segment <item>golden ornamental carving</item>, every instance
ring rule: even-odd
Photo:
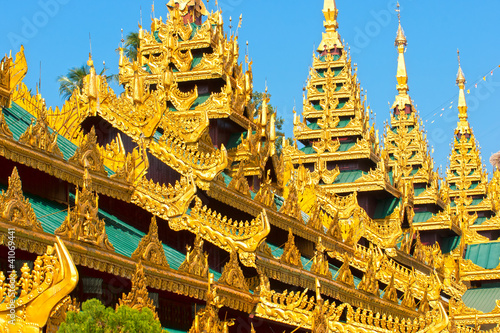
[[[384,290],[384,294],[383,299],[388,300],[393,302],[397,302],[398,301],[397,290],[395,286],[394,277],[394,273],[393,273],[389,284]]]
[[[152,216],[151,222],[148,234],[143,237],[139,243],[137,249],[132,253],[131,258],[135,260],[140,260],[143,262],[152,264],[160,266],[164,268],[168,268],[169,267],[162,243],[159,239],[158,234],[158,228],[156,220],[156,217]]]
[[[269,281],[267,277],[261,274],[260,278],[261,282],[259,288],[259,302],[256,307],[255,312],[258,317],[305,328],[309,328],[311,325],[310,321],[311,315],[311,311],[315,305],[314,296],[308,297],[307,293],[308,289],[307,289],[302,292],[288,292],[286,289],[283,293],[279,293],[269,288]]]
[[[329,264],[325,254],[325,248],[322,244],[321,239],[321,237],[320,237],[317,244],[314,258],[311,267],[311,272],[312,272],[330,279],[332,278],[332,274],[329,268]]]
[[[196,238],[194,242],[194,246],[192,247],[188,245],[186,246],[187,252],[185,259],[179,268],[179,271],[188,273],[189,274],[202,277],[207,278],[209,273],[208,258],[208,253],[203,253],[203,245],[204,241],[199,234],[196,234]]]
[[[37,149],[39,149],[48,153],[56,156],[62,158],[63,155],[59,148],[57,143],[57,139],[58,135],[54,132],[51,133],[47,122],[47,118],[46,111],[44,106],[41,110],[38,118],[35,125],[31,124],[24,133],[20,136],[19,141],[21,143]]]
[[[372,256],[370,256],[366,271],[363,276],[361,281],[358,286],[358,289],[377,296],[381,295],[380,294],[379,285],[378,281],[376,277],[376,272],[377,268]]]
[[[405,289],[401,303],[402,306],[412,309],[415,309],[417,304],[416,304],[414,296],[413,285],[415,284],[416,280],[414,274],[412,274]]]
[[[195,204],[191,210],[190,215],[184,214],[177,218],[173,218],[169,220],[169,226],[175,231],[186,229],[229,252],[233,249],[237,250],[240,256],[240,259],[245,266],[255,266],[255,252],[260,244],[267,236],[270,230],[270,226],[265,209],[257,218],[250,221],[235,221],[222,215],[216,211],[204,206],[199,198],[195,196]]]
[[[223,306],[223,302],[219,295],[217,295],[217,287],[213,287],[213,274],[210,274],[208,281],[208,289],[206,295],[206,306],[197,312],[192,326],[187,333],[229,333],[229,327],[234,325],[234,320],[232,319],[223,321],[219,319],[219,309]]]
[[[274,189],[271,183],[272,181],[271,177],[270,176],[270,170],[268,170],[267,175],[260,187],[254,199],[255,201],[260,203],[268,207],[270,207],[276,209],[276,204],[274,199],[275,197]]]
[[[4,136],[10,138],[14,137],[13,136],[12,132],[11,132],[5,119],[4,115],[2,111],[0,111],[0,136]]]
[[[188,210],[189,205],[194,198],[197,191],[196,185],[191,175],[187,177],[183,177],[173,185],[169,183],[168,185],[155,183],[153,180],[148,180],[143,177],[138,181],[131,198],[131,202],[149,211],[149,212],[166,220],[170,218],[181,216]]]
[[[249,197],[250,195],[250,187],[249,189],[248,181],[245,176],[244,171],[244,161],[241,161],[239,164],[238,170],[228,185],[228,188],[236,191],[241,193],[242,194]]]
[[[196,86],[192,91],[186,92],[181,92],[175,82],[171,88],[170,87],[169,93],[170,101],[174,106],[176,110],[182,112],[190,110],[192,106],[198,97],[198,90]]]
[[[123,293],[121,298],[118,301],[117,308],[120,306],[127,306],[134,309],[141,310],[144,308],[149,308],[154,315],[155,319],[158,319],[158,315],[153,301],[149,296],[146,285],[146,278],[144,272],[144,268],[140,260],[136,265],[136,269],[131,281],[132,286],[131,291],[127,294]]]
[[[244,291],[248,291],[249,289],[241,268],[238,262],[237,252],[233,250],[230,254],[230,259],[228,263],[227,262],[222,271],[221,277],[219,278],[218,283],[228,285]]]
[[[318,280],[319,279],[315,279],[316,289],[316,303],[313,311],[312,312],[312,316],[311,333],[329,333],[328,322],[328,317],[332,314],[327,312],[335,309],[335,306],[330,307],[327,300],[327,303],[322,299],[320,291],[320,284]]]
[[[1,60],[0,65],[0,108],[5,107],[10,107],[13,99],[14,91],[16,87],[22,80],[26,74],[28,69],[26,60],[24,52],[24,47],[21,45],[20,51],[16,55],[15,61],[10,53],[10,56],[5,55],[5,57]]]
[[[319,197],[322,206],[329,214],[332,218],[327,222],[329,222],[327,234],[344,243],[350,245],[356,244],[363,235],[366,227],[371,220],[365,211],[359,205],[357,199],[357,192],[355,192],[346,196],[342,196],[334,194]]]
[[[68,312],[80,312],[80,303],[70,296],[67,297],[60,301],[53,309],[49,317],[46,328],[46,333],[57,333],[60,325],[66,321],[66,317]]]
[[[280,262],[294,266],[300,267],[301,268],[303,267],[301,259],[301,255],[299,250],[295,244],[294,237],[294,236],[291,229],[289,229],[288,238],[287,242],[285,243],[283,253],[280,258]]]
[[[6,281],[4,274],[0,271],[0,328],[2,332],[11,333],[18,332],[41,333],[48,320],[53,308],[75,288],[78,282],[78,272],[67,249],[61,240],[57,236],[55,246],[48,246],[44,255],[38,256],[34,263],[34,267],[31,271],[25,262],[19,277],[13,269],[8,279],[17,280],[15,293],[8,292],[10,283]],[[11,308],[16,312],[12,317]]]
[[[97,143],[97,137],[93,126],[89,133],[85,136],[83,140],[76,150],[74,155],[67,161],[76,164],[82,167],[89,168],[93,171],[101,173],[106,173],[103,162],[103,159],[100,153]]]
[[[300,221],[302,221],[302,217],[301,210],[299,205],[298,198],[297,186],[296,182],[293,178],[288,186],[289,190],[288,195],[279,211],[280,212],[287,215],[295,218]]]
[[[60,227],[55,230],[55,234],[71,240],[75,240],[94,245],[110,251],[114,251],[113,245],[109,242],[105,227],[105,221],[98,216],[98,195],[92,192],[92,183],[87,169],[85,169],[83,186],[81,190],[77,188],[76,194],[75,205],[73,209],[68,208],[68,215]]]
[[[334,183],[334,182],[340,174],[340,170],[338,166],[331,170],[327,169],[327,161],[322,158],[319,153],[317,157],[317,162],[315,163],[315,167],[314,171],[310,173],[310,177],[313,184],[318,185],[321,181],[323,184],[330,185]]]
[[[8,188],[6,192],[2,191],[0,194],[0,214],[1,218],[7,221],[11,224],[20,226],[26,229],[42,232],[43,230],[41,224],[38,220],[32,207],[28,199],[24,197],[22,190],[22,184],[16,167],[15,166],[8,180]]]
[[[325,131],[326,132],[322,132],[320,140],[313,142],[312,146],[315,151],[319,154],[323,154],[324,152],[328,152],[333,153],[337,152],[340,146],[340,142],[338,138],[335,140],[331,138],[331,134],[329,132]]]
[[[348,254],[344,252],[343,257],[343,263],[338,272],[337,276],[336,281],[340,282],[354,288],[354,281],[352,273],[350,269],[350,258]]]

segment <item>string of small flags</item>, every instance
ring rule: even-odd
[[[453,106],[456,98],[456,94],[450,102],[446,102],[442,104],[431,112],[435,112],[434,113],[430,118],[425,120],[426,123],[430,120],[430,124],[434,123],[436,119],[432,119],[437,116],[442,117],[444,113],[447,109],[453,109]],[[495,71],[499,68],[500,68],[500,64],[499,66],[495,67],[474,82],[470,84],[468,84],[469,88],[466,91],[467,95],[471,93],[471,89],[476,89],[481,86],[482,82],[486,82],[488,76],[493,76]],[[426,116],[423,117],[426,118]]]

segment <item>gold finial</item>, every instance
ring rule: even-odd
[[[325,18],[324,25],[326,31],[323,35],[322,40],[318,47],[317,51],[322,52],[326,50],[331,50],[335,48],[342,49],[344,44],[340,41],[340,37],[337,31],[338,27],[337,17],[338,15],[338,11],[336,5],[335,0],[324,0],[323,14]]]
[[[458,100],[459,117],[460,121],[466,121],[468,117],[467,116],[467,105],[465,97],[465,84],[466,82],[464,74],[461,67],[459,50],[457,50],[457,54],[459,67],[458,71],[457,76],[456,82],[459,87],[459,102]]]
[[[396,12],[398,12],[398,17],[399,23],[397,37],[394,45],[398,48],[398,52],[397,79],[397,89],[399,92],[399,96],[396,100],[395,104],[398,104],[400,108],[404,108],[406,104],[412,104],[407,94],[409,89],[408,86],[408,78],[404,56],[405,48],[407,44],[407,40],[405,36],[401,25],[400,14],[400,6],[398,1]],[[401,99],[403,95],[404,100]]]
[[[406,46],[407,44],[407,40],[405,36],[404,31],[402,28],[401,23],[401,18],[400,14],[401,12],[399,3],[398,1],[396,11],[398,14],[398,19],[399,25],[396,39],[395,44],[395,46],[401,46],[399,45]]]

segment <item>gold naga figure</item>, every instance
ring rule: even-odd
[[[40,333],[45,325],[53,308],[62,300],[73,291],[78,282],[78,271],[67,249],[58,236],[54,246],[48,246],[46,253],[35,260],[33,270],[29,269],[26,262],[21,270],[21,276],[16,284],[16,288],[10,289],[5,280],[4,274],[0,271],[0,332],[5,333]],[[17,279],[16,272],[12,271],[9,277],[8,281]]]

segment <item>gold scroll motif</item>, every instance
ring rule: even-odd
[[[77,188],[76,194],[75,205],[74,209],[68,208],[68,215],[60,227],[55,230],[55,234],[65,238],[91,244],[110,251],[114,251],[113,245],[109,242],[105,227],[105,221],[98,216],[98,195],[92,192],[92,184],[87,167],[84,172],[84,179],[83,186],[81,190]]]
[[[42,232],[43,230],[41,224],[38,220],[32,207],[28,199],[24,197],[22,190],[22,184],[16,167],[15,166],[8,180],[8,188],[6,192],[2,191],[0,194],[0,217],[4,220],[8,221],[11,224],[16,225],[30,230]]]
[[[0,286],[3,291],[0,295],[0,331],[7,333],[41,333],[48,320],[53,308],[75,288],[78,282],[78,272],[68,251],[62,241],[57,236],[55,246],[48,246],[46,253],[35,260],[33,270],[30,270],[26,263],[21,270],[18,285],[15,294],[8,293],[10,284],[6,279],[2,271],[0,273]],[[13,270],[8,279],[17,279],[17,273]],[[16,315],[12,318],[10,309],[12,305]]]
[[[131,291],[127,294],[123,293],[121,298],[118,301],[116,308],[120,306],[127,306],[134,309],[141,310],[144,308],[149,308],[154,315],[155,319],[158,319],[158,315],[153,301],[149,296],[146,285],[146,278],[144,272],[144,268],[140,260],[136,265],[136,269],[131,281],[132,285]]]
[[[132,253],[131,258],[135,260],[140,260],[145,263],[152,264],[165,268],[169,268],[169,266],[164,250],[162,243],[159,239],[158,234],[158,228],[156,220],[156,216],[151,218],[151,222],[148,234],[143,237],[139,243],[137,249]]]
[[[186,214],[169,220],[169,226],[174,230],[188,230],[214,244],[229,252],[235,249],[239,252],[241,262],[246,266],[254,267],[255,263],[255,252],[260,244],[267,236],[270,230],[270,226],[265,209],[257,218],[250,221],[234,221],[203,205],[199,198],[195,196],[195,205],[191,210],[190,215]]]

